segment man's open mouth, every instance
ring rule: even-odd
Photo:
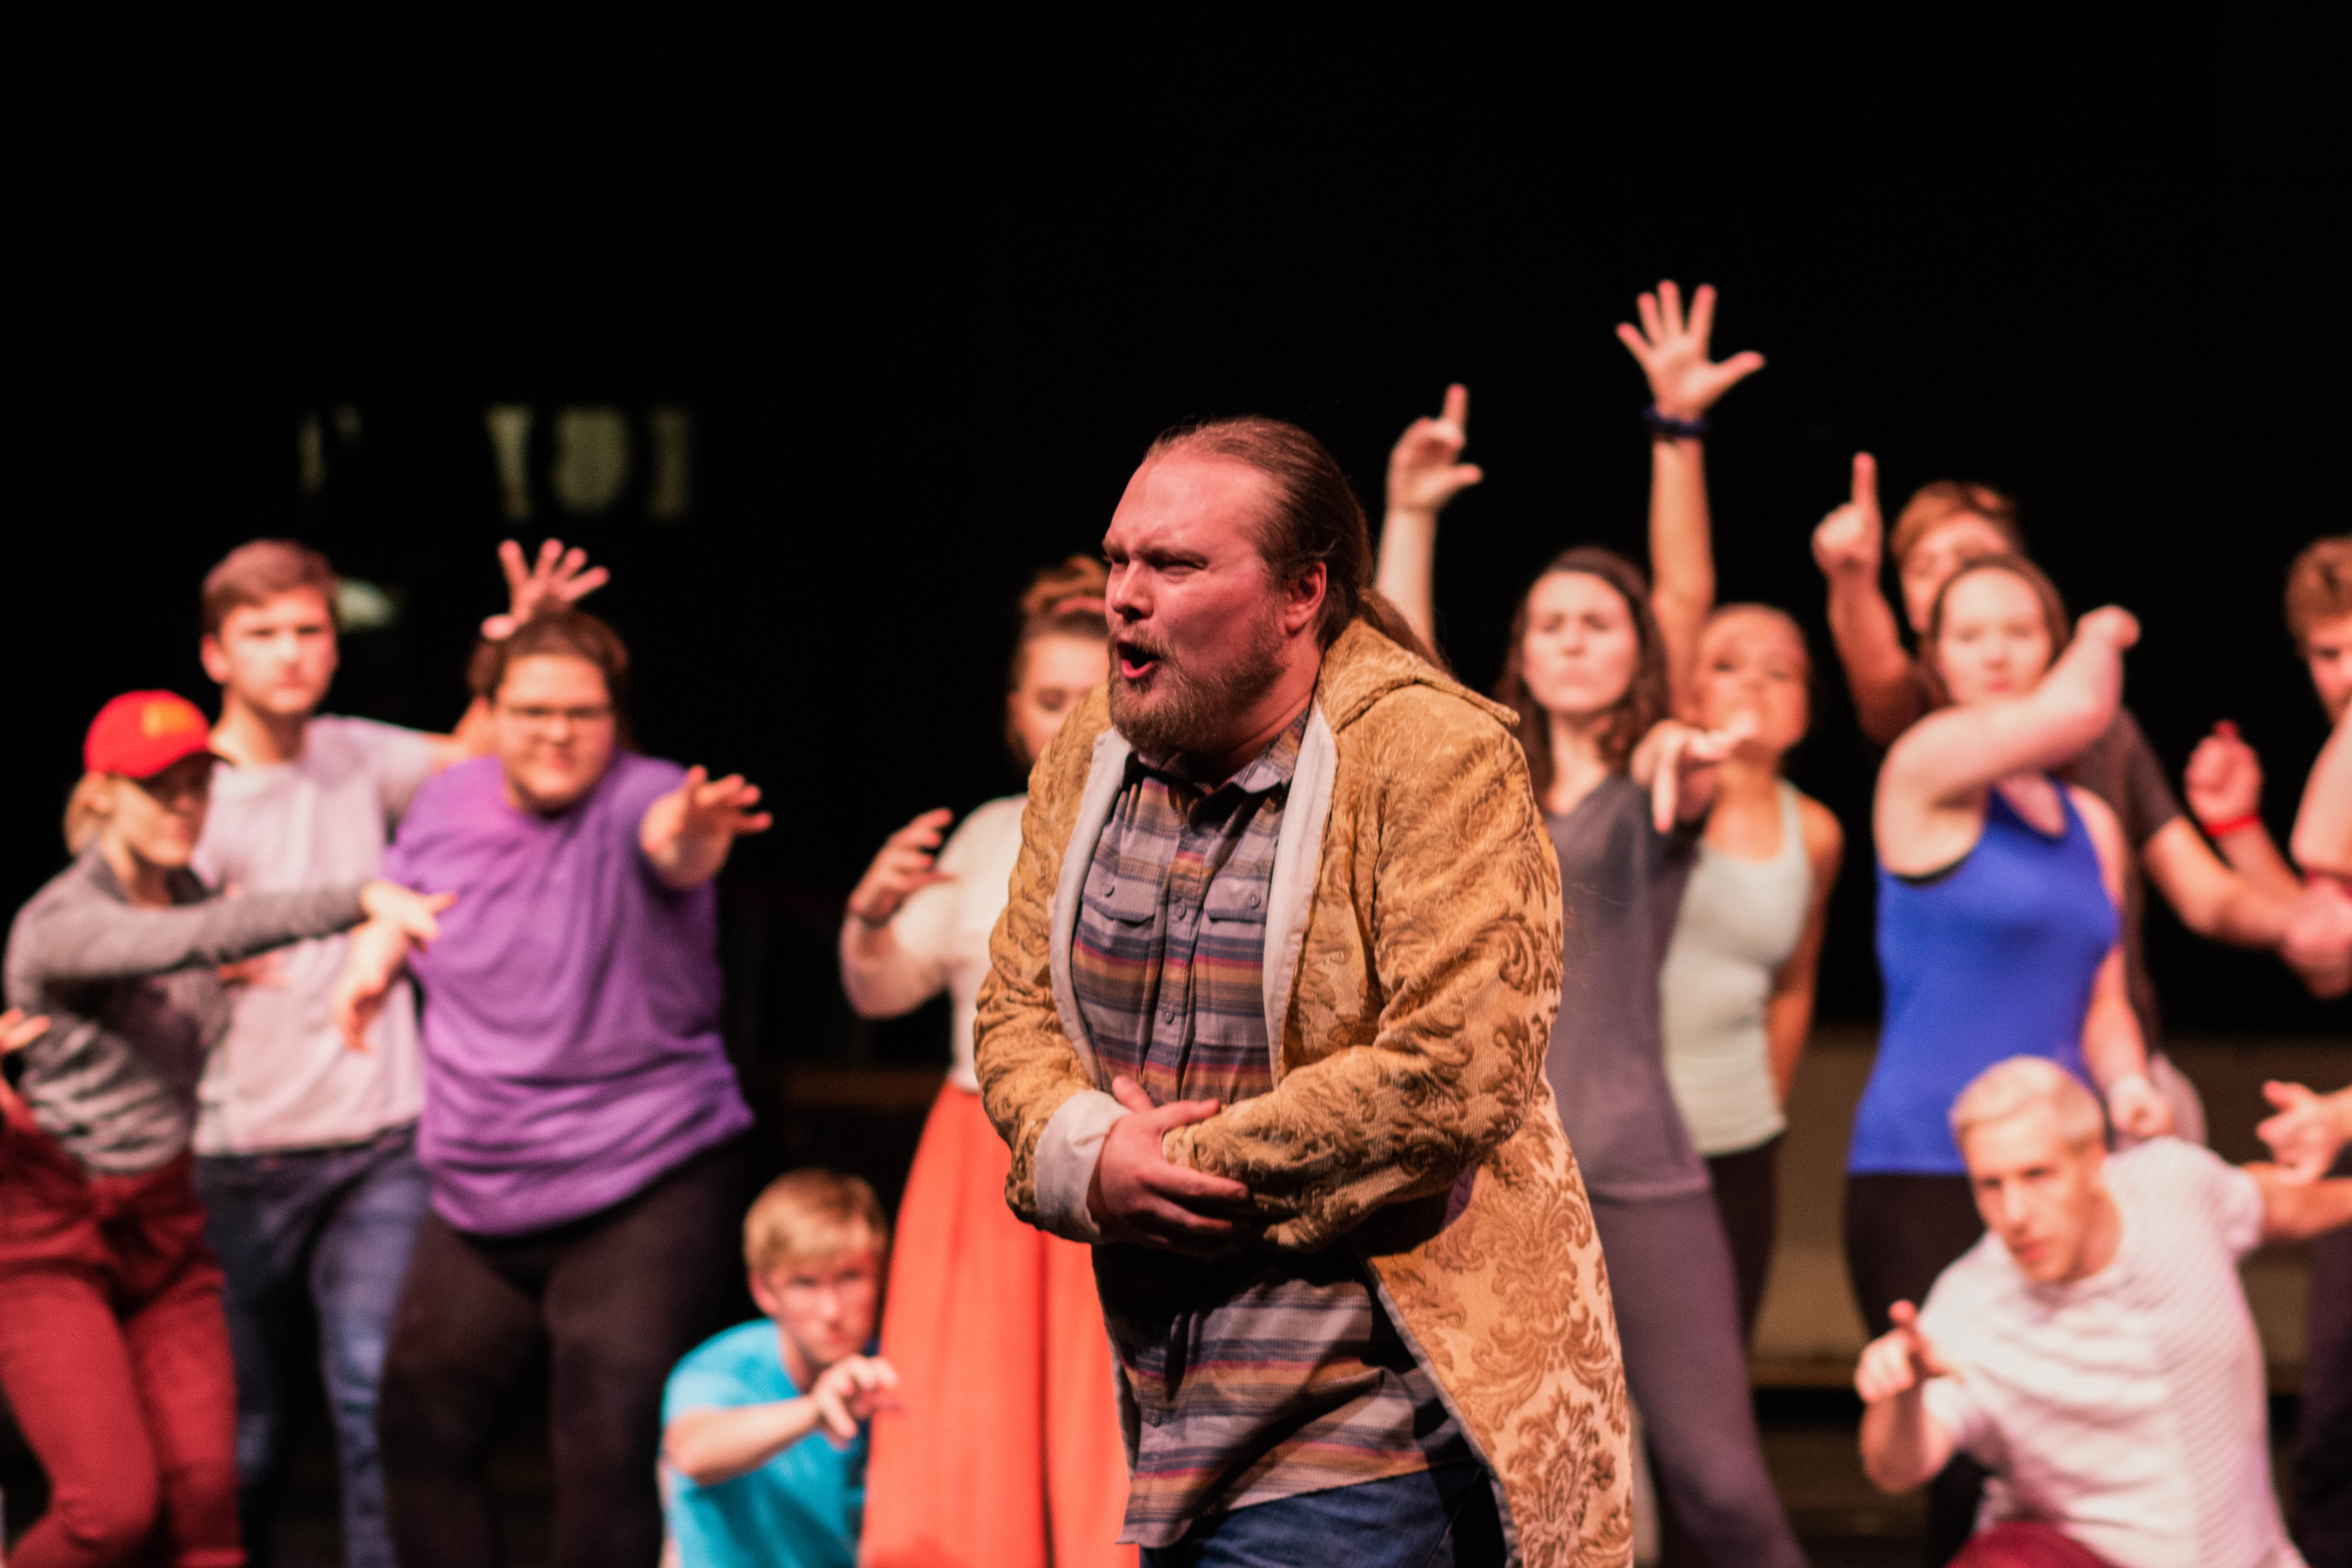
[[[1160,650],[1139,643],[1120,638],[1115,645],[1115,654],[1119,672],[1123,679],[1129,681],[1145,680],[1159,666],[1161,657]]]

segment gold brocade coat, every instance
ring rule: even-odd
[[[1507,713],[1358,621],[1328,649],[1276,850],[1265,946],[1265,1001],[1276,1088],[1166,1136],[1169,1159],[1244,1182],[1271,1221],[1264,1245],[1303,1254],[1346,1238],[1366,1264],[1385,1308],[1494,1475],[1511,1563],[1549,1568],[1632,1562],[1628,1406],[1605,1270],[1585,1193],[1542,1069],[1561,989],[1562,910],[1559,871]],[[1071,716],[1032,774],[1019,858],[979,1001],[976,1062],[986,1111],[1013,1151],[1008,1203],[1026,1221],[1080,1241],[1099,1239],[1085,1195],[1102,1139],[1122,1110],[1105,1090],[1069,983],[1069,947],[1079,889],[1129,753],[1098,691]]]

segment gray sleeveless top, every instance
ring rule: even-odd
[[[1786,1126],[1771,1079],[1765,1011],[1774,979],[1801,939],[1814,889],[1795,789],[1783,780],[1779,786],[1782,843],[1777,855],[1762,862],[1736,858],[1704,843],[1687,884],[1661,975],[1661,1013],[1668,1079],[1694,1142],[1703,1155],[1748,1149],[1780,1133]]]

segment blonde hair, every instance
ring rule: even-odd
[[[2352,534],[2319,538],[2298,554],[2289,570],[2284,597],[2285,620],[2299,654],[2307,656],[2309,633],[2319,623],[2352,615]]]
[[[63,834],[69,855],[79,857],[99,835],[109,815],[99,804],[99,797],[109,786],[109,775],[98,773],[85,773],[76,783],[68,797],[63,817]]]
[[[2050,1110],[2067,1145],[2077,1148],[2103,1140],[2105,1121],[2099,1102],[2074,1076],[2046,1058],[2021,1056],[2005,1059],[1986,1069],[1969,1084],[1953,1104],[1948,1117],[1955,1142],[1964,1144],[1968,1132],[1979,1126],[2005,1120],[2038,1107]]]
[[[817,1168],[789,1173],[771,1183],[753,1202],[743,1221],[745,1266],[756,1276],[766,1276],[779,1268],[832,1258],[857,1244],[856,1234],[862,1227],[876,1251],[887,1253],[890,1223],[871,1186],[860,1178]]]

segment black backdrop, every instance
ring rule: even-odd
[[[1722,593],[1792,608],[1828,657],[1807,531],[1843,495],[1852,450],[1878,453],[1890,504],[1934,476],[1988,479],[2021,496],[2031,542],[2078,609],[2114,600],[2144,618],[2127,696],[2173,772],[2214,719],[2236,718],[2271,765],[2265,812],[2281,837],[2323,725],[2279,621],[2283,570],[2304,541],[2347,527],[2339,461],[2346,335],[2332,276],[2341,146],[2276,60],[2116,59],[2084,38],[2028,68],[1772,71],[1765,37],[1732,41],[1695,80],[1656,80],[1672,63],[1547,40],[1282,41],[1276,57],[1211,70],[1190,37],[1139,75],[1130,40],[1108,40],[1088,67],[1004,74],[1007,53],[929,34],[905,43],[905,71],[740,116],[678,90],[669,117],[576,104],[500,147],[531,179],[486,182],[464,157],[380,144],[279,175],[245,160],[251,193],[216,201],[168,156],[152,188],[179,262],[118,254],[61,284],[19,445],[18,567],[6,617],[17,710],[0,898],[18,901],[59,863],[54,824],[89,714],[114,690],[157,683],[211,699],[194,656],[194,584],[223,550],[254,534],[292,532],[404,600],[397,627],[352,637],[334,708],[437,726],[456,717],[469,625],[498,605],[494,542],[560,531],[617,573],[596,602],[637,650],[639,736],[653,752],[748,773],[769,789],[783,826],[738,854],[730,881],[820,911],[897,822],[1017,788],[996,727],[1013,596],[1035,565],[1093,546],[1140,447],[1166,423],[1202,413],[1255,410],[1300,420],[1332,446],[1376,516],[1387,445],[1454,377],[1473,386],[1470,454],[1491,476],[1448,514],[1437,567],[1443,640],[1465,677],[1491,680],[1513,599],[1548,555],[1588,539],[1639,552],[1646,478],[1640,376],[1609,330],[1662,275],[1722,288],[1717,350],[1760,349],[1770,367],[1726,400],[1711,450]],[[491,402],[561,406],[691,407],[697,419],[693,512],[679,524],[646,521],[641,484],[589,519],[555,508],[535,448],[535,518],[507,523],[482,416]],[[1791,773],[1846,821],[1851,847],[1823,971],[1824,1017],[1874,1014],[1866,808],[1873,761],[1832,678]],[[2342,1032],[2345,1015],[2301,998],[2273,962],[2198,943],[2157,912],[2150,952],[2176,1028]],[[298,486],[297,426],[324,416],[325,489]],[[766,1007],[835,1008],[806,963]]]

